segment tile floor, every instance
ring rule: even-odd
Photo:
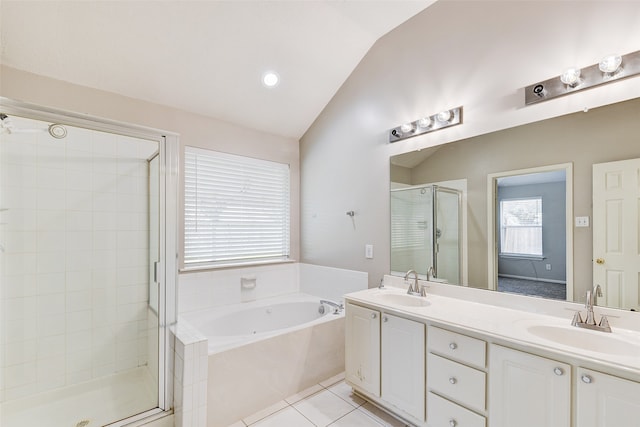
[[[352,393],[351,387],[344,382],[344,373],[343,373],[313,386],[306,390],[277,403],[233,424],[228,427],[323,427],[327,426],[338,427],[403,427],[407,425],[398,420]]]

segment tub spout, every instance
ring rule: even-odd
[[[333,314],[339,314],[344,307],[343,304],[339,304],[332,301],[326,300],[320,300],[320,304],[326,304],[334,308],[334,310]]]

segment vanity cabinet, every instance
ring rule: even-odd
[[[382,312],[381,346],[381,395],[382,399],[405,412],[418,420],[425,420],[425,324]]]
[[[380,396],[380,311],[352,304],[347,302],[345,320],[345,379],[354,386],[375,396]]]
[[[543,357],[493,344],[490,349],[489,394],[490,406],[489,413],[490,427],[559,427],[571,425],[571,365]],[[580,427],[587,426],[579,422]],[[606,424],[611,426],[616,424]]]
[[[354,298],[346,297],[346,381],[362,396],[393,414],[410,426],[425,427],[640,427],[640,362],[635,361],[637,353],[614,355],[607,359],[583,358],[541,342],[525,334],[534,318],[518,324],[519,316],[506,310],[497,313],[501,328],[492,328],[494,321],[485,329],[478,329],[479,322],[463,321],[463,316],[457,316],[457,310],[466,314],[471,310],[477,310],[476,319],[492,315],[490,310],[445,297],[434,298],[432,303],[442,305],[437,310],[423,305],[413,307],[403,292],[390,290],[384,294],[399,297],[381,299],[379,290],[359,291]],[[635,333],[621,332],[620,337],[627,337],[630,345],[640,345]],[[541,322],[550,322],[546,317],[540,317]]]
[[[576,378],[577,386],[577,394],[576,425],[580,427],[636,427],[640,425],[640,383],[635,382],[610,375],[578,367]]]
[[[416,420],[420,423],[424,422],[426,401],[425,390],[425,324],[380,311],[353,304],[347,302],[346,311],[345,335],[346,339],[345,377],[348,383],[358,390],[378,398],[403,417]]]
[[[428,371],[427,380],[427,420],[429,425],[438,426],[467,427],[486,427],[486,419],[484,415],[486,407],[486,342],[481,340],[436,327],[430,326],[428,330],[427,349],[428,353],[427,360]]]

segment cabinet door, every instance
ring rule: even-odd
[[[345,319],[345,378],[351,385],[376,396],[380,396],[380,312],[378,311],[347,303]]]
[[[418,322],[383,313],[381,354],[382,364],[381,368],[382,372],[382,398],[393,405],[420,420],[425,420],[425,325]]]
[[[576,425],[580,427],[637,427],[640,423],[640,383],[585,369],[579,367],[577,378],[577,409],[576,414],[577,420]]]
[[[489,426],[494,427],[569,427],[571,408],[571,367],[563,363],[492,344],[490,352],[489,395]]]

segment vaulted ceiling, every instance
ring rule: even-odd
[[[374,43],[385,34],[432,4],[435,0],[408,1],[402,0],[370,1],[366,0],[230,1],[25,1],[3,0],[0,4],[1,62],[7,66],[41,75],[193,112],[278,135],[299,138],[305,132]],[[281,77],[275,88],[264,87],[262,75],[271,69]]]

